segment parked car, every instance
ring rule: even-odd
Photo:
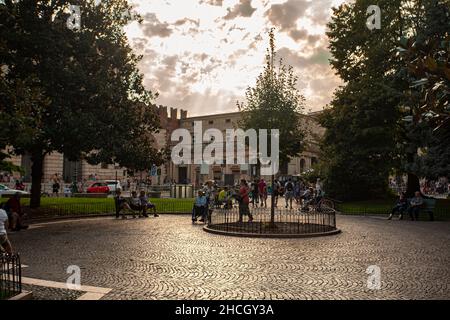
[[[13,195],[17,193],[18,193],[21,195],[29,195],[29,193],[25,191],[21,190],[12,189],[6,186],[7,185],[0,184],[0,195]]]
[[[108,186],[105,182],[97,182],[88,187],[87,189],[87,193],[109,193],[110,191],[109,187]]]
[[[116,180],[105,180],[105,182],[109,188],[109,189],[111,193],[115,193],[117,189],[122,189],[120,181]]]

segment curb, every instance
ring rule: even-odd
[[[335,235],[341,233],[341,229],[338,229],[326,232],[319,233],[301,234],[265,234],[249,233],[229,232],[220,230],[212,229],[207,226],[204,226],[203,229],[206,232],[213,234],[221,235],[238,237],[253,238],[273,238],[277,239],[300,238],[310,238]]]
[[[20,300],[31,300],[33,299],[33,295],[31,291],[22,291],[21,293],[8,299],[9,300],[15,301]]]
[[[31,224],[35,224],[47,222],[59,221],[70,220],[79,219],[83,219],[107,217],[115,217],[115,214],[95,214],[91,215],[83,215],[61,216],[49,217],[30,219],[25,222],[28,222],[31,226]],[[166,212],[162,213],[158,213],[158,215],[190,215],[193,213],[189,212],[184,213],[180,212]]]

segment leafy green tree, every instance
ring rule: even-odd
[[[406,145],[408,149],[405,167],[409,173],[407,194],[411,194],[419,188],[417,176],[435,179],[441,176],[449,176],[450,172],[448,161],[450,150],[449,138],[450,118],[450,6],[450,0],[429,0],[422,3],[422,10],[418,16],[416,30],[412,35],[403,37],[398,48],[400,60],[404,63],[403,71],[407,76],[407,80],[410,86],[408,92],[411,102],[403,109],[404,117],[404,127]]]
[[[300,118],[305,106],[304,103],[305,99],[299,92],[296,86],[298,78],[293,74],[293,67],[284,65],[280,58],[278,68],[275,64],[276,59],[274,30],[272,29],[269,34],[270,40],[270,48],[267,50],[265,70],[260,74],[254,87],[249,87],[246,92],[246,103],[238,104],[239,109],[242,111],[242,120],[239,125],[244,129],[279,129],[280,167],[286,166],[291,157],[295,157],[301,153],[303,149],[305,141],[305,131],[300,125]],[[272,202],[272,223],[273,221],[273,209],[274,207]],[[274,178],[272,175],[272,186]]]
[[[322,152],[326,177],[325,186],[326,191],[336,197],[358,199],[376,197],[386,192],[388,185],[388,175],[398,163],[399,157],[397,153],[397,122],[400,117],[399,106],[403,98],[403,90],[408,87],[396,71],[400,69],[400,63],[394,60],[397,41],[406,26],[400,11],[401,1],[374,1],[358,0],[353,3],[344,4],[334,10],[332,19],[328,26],[329,30],[327,34],[330,39],[331,63],[339,76],[345,81],[345,85],[337,90],[329,108],[326,109],[321,117],[320,122],[327,130],[323,139]],[[376,4],[382,8],[382,22],[380,30],[368,30],[366,23],[368,6]]]
[[[53,152],[60,152],[71,160],[84,158],[93,163],[105,162],[131,165],[129,154],[139,155],[139,162],[153,163],[159,161],[157,151],[152,148],[153,138],[148,134],[157,130],[159,123],[150,101],[156,96],[142,86],[142,77],[136,65],[140,57],[134,55],[128,43],[123,28],[131,19],[139,19],[123,13],[132,9],[126,0],[103,1],[99,5],[92,1],[71,1],[71,5],[79,5],[81,9],[81,26],[79,30],[68,29],[67,21],[70,17],[68,10],[69,1],[55,0],[51,1],[7,1],[0,5],[0,65],[9,70],[3,81],[9,94],[0,96],[1,123],[7,125],[1,132],[1,141],[13,147],[16,154],[30,153],[32,161],[32,190],[31,207],[40,206],[40,192],[44,157]]]

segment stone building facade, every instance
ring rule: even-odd
[[[159,167],[160,176],[150,177],[153,185],[158,185],[170,183],[190,183],[197,185],[207,180],[216,180],[226,184],[232,184],[242,178],[249,179],[256,175],[254,165],[234,165],[230,164],[214,165],[197,165],[193,164],[177,165],[170,161]],[[187,111],[161,106],[157,106],[156,111],[160,119],[161,128],[158,133],[153,134],[158,149],[168,146],[172,147],[177,143],[171,141],[171,133],[178,128],[188,129],[193,137],[194,121],[201,121],[203,131],[212,128],[219,129],[225,135],[225,130],[238,128],[238,123],[242,115],[238,112],[191,117],[187,118]],[[84,161],[73,162],[66,159],[63,154],[55,152],[46,156],[44,162],[44,171],[43,181],[48,183],[56,174],[66,182],[88,180],[112,180],[117,179],[123,181],[128,178],[126,169],[113,165],[91,165]],[[317,142],[317,138],[323,135],[324,129],[320,127],[316,120],[317,113],[312,113],[301,116],[299,125],[305,128],[307,133],[307,147],[301,155],[292,159],[286,168],[280,168],[280,174],[291,175],[297,175],[311,168],[318,159],[319,150]],[[15,165],[22,166],[26,172],[23,178],[24,182],[31,182],[31,162],[29,156],[14,156],[11,160]],[[149,172],[135,173],[136,178],[141,177],[147,179]]]
[[[243,178],[250,179],[257,175],[256,166],[252,165],[235,165],[231,164],[211,165],[203,165],[193,164],[177,165],[171,164],[168,173],[176,183],[190,183],[197,185],[208,180],[215,180],[227,185],[231,185]],[[310,169],[318,160],[319,149],[317,141],[319,137],[323,135],[324,129],[317,123],[316,119],[317,113],[311,113],[309,114],[300,116],[299,125],[305,128],[307,135],[306,140],[307,142],[305,150],[300,156],[292,159],[286,168],[280,168],[280,175],[297,175]],[[225,138],[227,129],[235,129],[239,127],[238,123],[241,118],[240,112],[227,113],[186,118],[180,119],[180,127],[190,131],[192,138],[194,135],[194,123],[200,120],[203,132],[212,128],[220,130]],[[172,142],[172,146],[178,142]],[[204,146],[209,143],[203,143]],[[271,177],[263,177],[268,179]]]

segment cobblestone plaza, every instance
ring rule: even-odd
[[[450,299],[450,222],[430,222],[392,221],[374,217],[337,216],[337,224],[342,231],[339,235],[317,238],[295,239],[259,239],[230,237],[210,234],[203,231],[201,225],[192,225],[189,215],[164,215],[158,218],[118,220],[111,218],[98,218],[63,221],[33,225],[30,230],[12,234],[10,238],[22,259],[25,289],[33,291],[35,299],[77,299],[84,293],[41,283],[36,279],[64,285],[68,277],[67,269],[71,264],[81,268],[81,286],[109,288],[97,297],[103,299],[352,299]],[[381,288],[377,290],[369,289],[367,267],[377,265],[381,271]]]

